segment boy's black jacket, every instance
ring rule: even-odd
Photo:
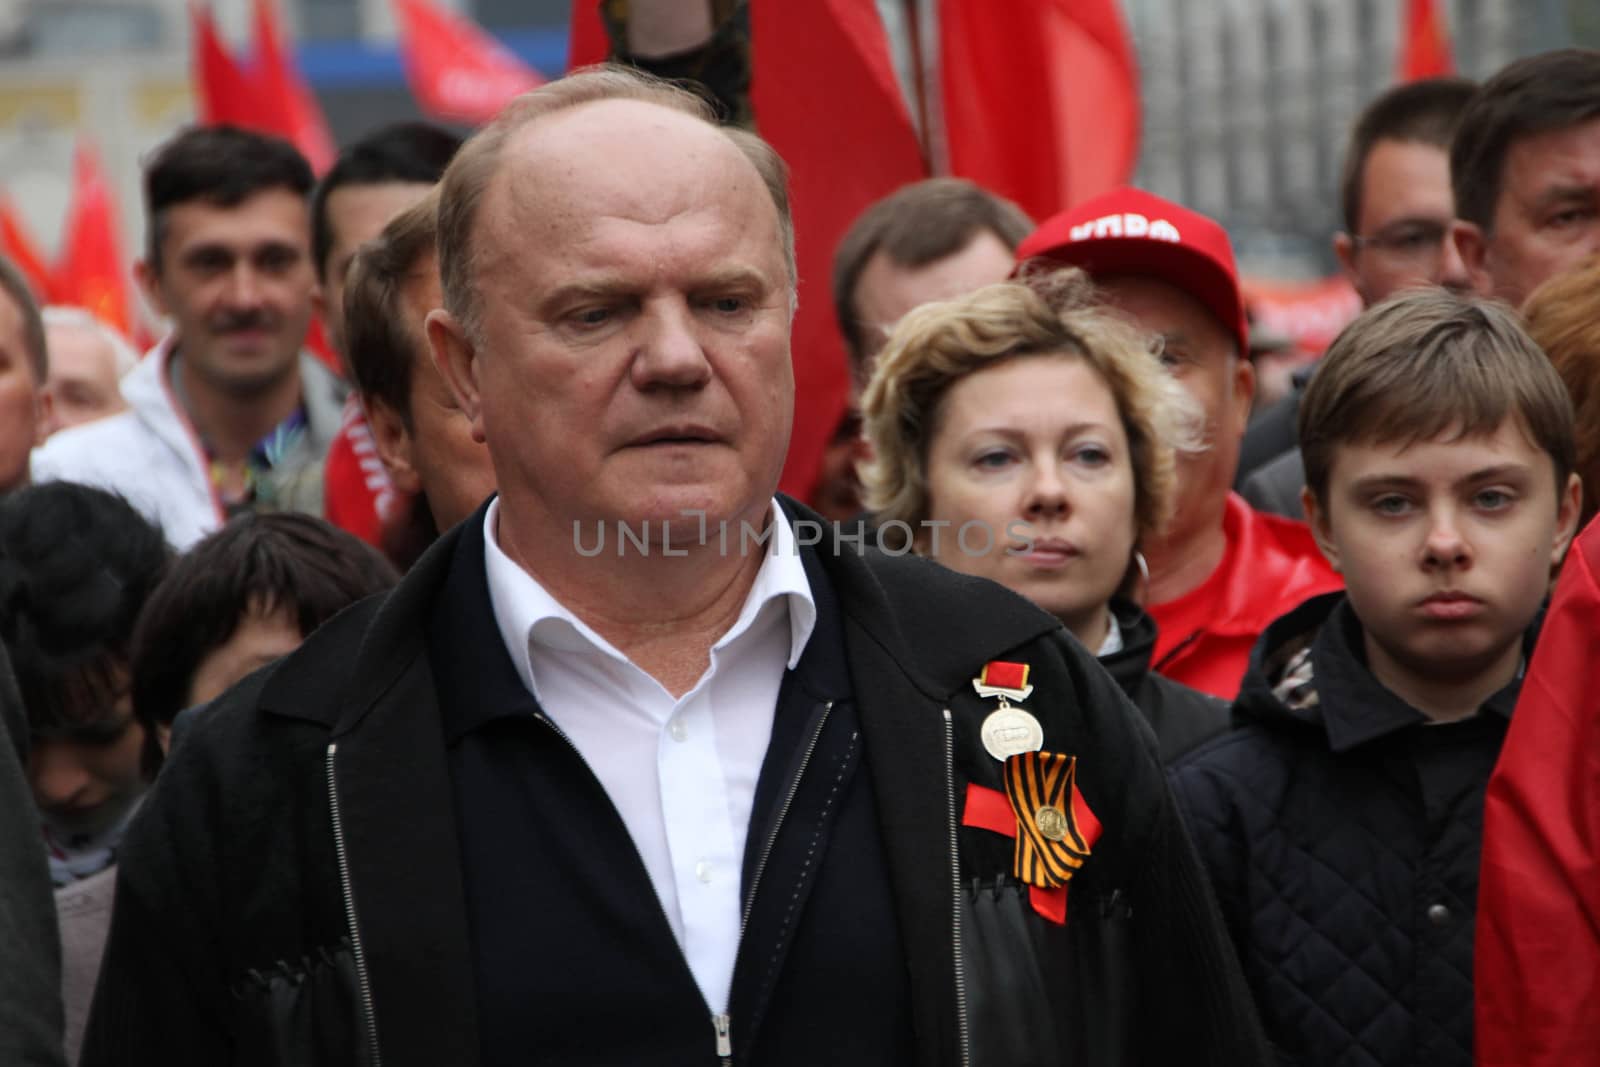
[[[1361,627],[1342,592],[1314,598],[1270,626],[1258,643],[1234,710],[1235,728],[1179,760],[1170,771],[1175,794],[1210,876],[1269,1036],[1288,1062],[1298,1064],[1471,1066],[1472,950],[1484,793],[1514,707],[1520,679],[1493,695],[1470,720],[1436,725],[1381,685],[1366,666]],[[1523,637],[1530,652],[1538,620]]]
[[[847,544],[816,553],[843,613],[844,638],[906,959],[918,1066],[996,1063],[1252,1065],[1265,1057],[1256,1019],[1211,896],[1152,752],[1153,738],[1110,678],[1050,617],[997,586],[912,558],[893,558]],[[199,718],[166,767],[123,846],[113,926],[82,1063],[372,1064],[367,1037],[374,1034],[384,1065],[471,1065],[481,1058],[455,819],[425,624],[456,552],[482,552],[482,511],[436,543],[392,594],[360,604],[329,623],[286,660],[249,678]],[[1071,885],[1066,926],[1047,924],[1007,880],[1013,842],[989,831],[956,826],[968,782],[1002,789],[1001,766],[983,752],[978,729],[994,703],[976,695],[970,681],[994,658],[1029,663],[1047,750],[1077,755],[1079,789],[1106,829]],[[335,851],[330,795],[337,797],[374,1011],[364,1011]],[[850,1017],[816,1019],[815,1024],[848,1036]],[[811,512],[784,500],[789,515],[818,521]],[[715,1062],[709,1026],[705,1063]]]

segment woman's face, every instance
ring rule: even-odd
[[[1113,394],[1096,371],[1075,355],[1044,355],[1015,359],[966,376],[947,391],[928,448],[929,523],[919,533],[919,549],[955,570],[997,581],[1059,617],[1082,640],[1104,632],[1105,606],[1123,578],[1135,543],[1135,482],[1128,442]],[[986,530],[994,533],[986,552]]]

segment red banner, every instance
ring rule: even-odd
[[[73,195],[66,221],[53,301],[85,308],[126,336],[133,331],[132,307],[117,209],[97,153],[87,141],[80,140],[75,157]]]
[[[1258,325],[1287,336],[1306,352],[1320,354],[1346,325],[1360,313],[1362,306],[1359,296],[1345,277],[1335,276],[1313,282],[1285,283],[1246,278],[1241,283],[1247,306],[1251,309]]]
[[[510,99],[543,83],[544,79],[500,43],[468,19],[440,9],[427,0],[393,0],[401,32],[402,57],[407,80],[423,111],[440,120],[476,125],[488,123]]]
[[[940,0],[941,95],[950,170],[1018,203],[1037,221],[1127,182],[1137,159],[1140,122],[1139,75],[1131,40],[1116,0]]]
[[[1443,15],[1434,0],[1408,0],[1401,42],[1401,53],[1398,66],[1398,79],[1403,82],[1455,74],[1455,67]]]

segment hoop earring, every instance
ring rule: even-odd
[[[1139,573],[1139,582],[1135,602],[1143,606],[1147,600],[1150,577],[1149,567],[1146,558],[1140,550],[1134,549],[1134,562]]]

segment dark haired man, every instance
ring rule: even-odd
[[[1486,81],[1465,110],[1451,148],[1450,168],[1457,218],[1453,236],[1475,289],[1518,306],[1543,281],[1600,251],[1600,50],[1564,49],[1516,60]]]
[[[48,369],[45,334],[40,310],[24,277],[11,262],[0,255],[0,495],[27,484],[30,479],[30,453],[43,438],[47,399],[44,389]]]
[[[1380,94],[1362,112],[1349,134],[1340,186],[1345,229],[1333,237],[1333,250],[1365,306],[1370,307],[1403,289],[1434,284],[1461,291],[1471,285],[1450,233],[1454,214],[1448,156],[1451,139],[1476,86],[1464,78],[1437,78],[1406,83]],[[1300,500],[1305,481],[1296,440],[1296,421],[1308,367],[1287,396],[1253,419],[1241,446],[1237,484],[1240,494],[1256,508],[1297,519],[1304,518]]]
[[[854,222],[835,250],[832,283],[835,313],[850,364],[852,401],[825,454],[813,503],[828,518],[844,521],[859,513],[861,507],[855,465],[864,456],[857,401],[890,330],[908,311],[925,303],[960,296],[1010,275],[1013,251],[1033,226],[1019,207],[961,178],[935,178],[909,184],[870,206]]]
[[[376,449],[396,486],[411,499],[415,513],[405,527],[394,529],[385,543],[392,557],[417,554],[442,531],[463,520],[495,490],[495,478],[488,451],[474,433],[432,360],[424,327],[427,314],[442,303],[436,244],[437,197],[430,195],[397,215],[376,239],[364,246],[352,265],[346,290],[347,355],[372,426]]]
[[[350,364],[344,321],[344,292],[350,263],[361,245],[375,237],[389,220],[424,196],[437,182],[462,141],[454,134],[423,122],[402,122],[380,128],[345,149],[318,185],[311,199],[312,252],[318,279],[313,299],[329,336],[349,372]],[[340,432],[329,450],[324,479],[324,514],[331,522],[373,544],[382,544],[386,527],[402,519],[407,501],[392,483],[378,455],[367,416],[358,398],[352,393],[343,409]]]
[[[149,301],[173,322],[167,337],[121,383],[128,411],[56,434],[34,456],[34,475],[38,480],[64,479],[113,488],[161,526],[171,544],[183,549],[242,509],[322,511],[322,460],[338,428],[340,389],[335,377],[301,348],[311,316],[312,272],[306,202],[313,181],[309,165],[288,142],[227,126],[186,129],[157,150],[144,175],[148,240],[136,275]]]

